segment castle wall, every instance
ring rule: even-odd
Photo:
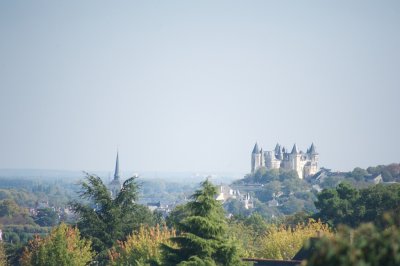
[[[252,154],[252,158],[251,167],[252,173],[253,173],[259,169],[260,167],[264,165],[262,162],[262,158],[261,154]]]
[[[275,155],[277,151],[266,151],[262,156],[253,158],[254,154],[252,158],[252,164],[255,168],[253,172],[257,170],[257,167],[264,166],[268,169],[278,169],[295,170],[297,173],[300,179],[313,175],[319,171],[318,161],[319,157],[317,153],[309,154],[311,153],[299,153],[295,154],[287,153],[279,154],[280,157],[283,157],[283,160],[278,159]],[[261,162],[258,160],[261,159]]]

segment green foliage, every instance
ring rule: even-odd
[[[394,181],[400,182],[400,164],[393,163],[386,166],[384,165],[379,165],[375,167],[369,167],[367,168],[367,172],[374,175],[381,174],[383,179],[383,181],[387,182]]]
[[[269,182],[264,185],[262,190],[256,192],[256,195],[259,200],[263,202],[266,202],[273,199],[276,194],[281,191],[282,191],[283,183],[277,180],[274,180]]]
[[[349,177],[351,177],[358,181],[364,180],[365,176],[369,175],[367,174],[369,173],[365,170],[359,167],[355,167],[357,168],[354,168],[352,172],[349,173]]]
[[[3,233],[3,240],[8,243],[16,244],[23,243],[27,243],[29,239],[30,240],[33,239],[34,235],[38,234],[43,236],[49,233],[51,229],[50,227],[41,227],[35,224],[32,225],[28,224],[18,225],[12,224],[14,225],[4,225],[2,229]]]
[[[37,209],[37,213],[35,217],[34,218],[35,223],[36,223],[41,226],[54,226],[58,224],[59,220],[58,214],[51,208],[43,208],[41,209]]]
[[[168,244],[173,245],[169,239],[176,236],[175,230],[164,226],[154,226],[156,227],[141,226],[139,230],[129,235],[125,241],[118,241],[118,245],[109,252],[110,259],[112,265],[130,265],[135,266],[160,264],[162,259],[160,244]]]
[[[255,209],[251,210],[244,210],[241,203],[236,200],[228,201],[225,205],[225,209],[230,213],[237,215],[249,215],[252,211],[256,211],[262,214],[265,218],[273,219],[280,216],[293,214],[300,211],[314,212],[316,210],[314,205],[315,197],[314,193],[310,192],[312,189],[311,184],[304,180],[299,178],[296,171],[281,169],[277,169],[265,170],[264,168],[260,168],[256,173],[245,177],[242,181],[234,183],[238,185],[246,185],[250,184],[255,188],[253,192],[255,196]],[[279,203],[279,206],[269,206],[269,201],[276,199]]]
[[[187,205],[178,205],[170,212],[166,219],[166,222],[167,226],[174,228],[176,228],[177,227],[179,222],[183,220],[189,213],[189,209],[188,211]]]
[[[81,183],[82,189],[80,196],[84,199],[90,200],[93,205],[88,205],[77,202],[72,203],[73,210],[80,216],[77,224],[82,236],[89,238],[92,241],[94,250],[99,253],[98,258],[103,264],[108,258],[107,250],[112,247],[117,240],[122,240],[134,230],[139,228],[142,223],[153,225],[153,217],[150,211],[145,207],[136,203],[138,199],[138,186],[134,177],[127,179],[123,184],[122,188],[115,198],[112,198],[107,188],[103,183],[99,176],[87,175],[86,180]]]
[[[224,209],[229,213],[234,214],[237,216],[247,216],[251,214],[251,211],[248,209],[246,209],[243,203],[236,199],[230,199],[224,203]]]
[[[340,227],[336,235],[329,237],[324,237],[316,241],[315,248],[311,251],[312,256],[301,265],[324,266],[336,266],[359,265],[365,265],[378,266],[382,265],[393,266],[400,265],[400,229],[394,225],[389,226],[383,230],[379,229],[371,223],[360,225],[357,229],[353,230],[348,227]]]
[[[254,213],[250,216],[246,217],[235,217],[230,219],[228,226],[229,226],[228,231],[229,237],[233,239],[239,246],[243,257],[255,257],[258,252],[261,248],[260,245],[260,241],[265,234],[272,225],[267,223],[265,219],[258,213]]]
[[[316,214],[317,217],[330,224],[336,226],[339,224],[345,224],[352,227],[355,227],[364,222],[373,222],[377,225],[381,225],[381,217],[385,212],[394,210],[400,206],[400,184],[384,185],[378,185],[358,190],[346,183],[341,183],[337,188],[324,190],[317,196],[318,200],[315,202],[315,206],[319,209],[319,213]]]
[[[6,199],[1,201],[0,202],[0,217],[2,217],[6,216],[11,217],[15,214],[19,212],[19,207],[15,202],[14,200]]]
[[[6,253],[3,242],[1,240],[0,242],[0,266],[7,266],[8,264],[7,256]]]
[[[34,224],[33,220],[30,216],[27,208],[21,207],[13,200],[11,199],[7,199],[0,201],[0,224],[5,225],[32,225]]]
[[[190,202],[185,207],[188,213],[186,217],[177,223],[177,229],[180,233],[179,236],[171,238],[172,243],[176,246],[168,245],[162,245],[165,255],[164,265],[241,265],[238,255],[238,248],[227,239],[226,230],[226,222],[221,204],[214,199],[218,189],[207,180],[201,183],[201,188],[194,193]]]
[[[259,249],[256,253],[256,256],[264,258],[286,260],[292,259],[295,254],[301,249],[308,239],[315,237],[319,234],[330,235],[332,234],[330,229],[327,224],[322,223],[321,221],[316,221],[311,219],[306,223],[300,223],[293,227],[284,225],[276,226],[271,226],[266,232],[264,236],[259,239]]]
[[[38,266],[52,266],[87,265],[92,260],[93,254],[90,241],[82,240],[78,229],[69,227],[62,223],[60,226],[55,228],[50,235],[43,239],[38,236],[34,240],[30,241],[28,246],[25,249],[21,259],[21,265]]]
[[[281,181],[281,182],[288,179],[299,179],[297,172],[292,170],[280,169],[275,169],[267,170],[266,168],[262,167],[257,170],[254,174],[250,174],[245,177],[242,181],[243,183],[258,184],[264,184],[268,183],[272,181]]]
[[[288,226],[293,227],[299,224],[304,224],[308,222],[311,217],[311,214],[303,211],[302,212],[298,212],[292,215],[288,215],[284,217],[281,223],[284,225]]]

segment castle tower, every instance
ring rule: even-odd
[[[113,198],[117,197],[116,196],[120,191],[122,187],[120,180],[119,161],[119,155],[117,150],[116,162],[115,166],[114,177],[112,181],[111,181],[109,185],[109,189],[111,193]]]
[[[294,144],[290,156],[291,165],[291,169],[296,171],[297,172],[300,179],[303,179],[303,168],[300,161],[301,159],[301,155],[298,150],[296,144]]]
[[[257,142],[256,142],[251,155],[251,173],[254,173],[258,168],[262,166],[262,156],[259,148]]]
[[[309,149],[309,154],[312,161],[318,161],[319,157],[319,155],[316,151],[316,148],[314,144],[312,143]]]
[[[291,152],[283,146],[279,144],[276,145],[274,150],[269,150],[264,152],[263,149],[259,148],[257,142],[254,146],[251,156],[251,173],[254,174],[258,168],[262,167],[266,167],[266,169],[279,169],[292,170],[296,171],[300,179],[306,178],[315,174],[319,171],[318,160],[319,162],[319,155],[316,151],[315,145],[313,144],[308,148],[306,153],[298,149],[296,144],[293,145]]]
[[[308,155],[310,158],[310,167],[308,175],[313,175],[315,174],[319,171],[319,167],[318,163],[319,159],[319,155],[316,151],[316,148],[314,144],[312,142],[310,149],[309,147],[309,151]]]
[[[261,147],[260,152],[260,167],[265,167],[265,155],[263,150]]]

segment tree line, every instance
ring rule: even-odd
[[[318,210],[315,214],[299,213],[284,217],[272,223],[267,221],[261,214],[254,213],[249,216],[236,216],[228,218],[220,202],[216,201],[217,188],[208,180],[204,181],[191,197],[189,202],[175,209],[166,220],[139,204],[139,188],[136,178],[131,178],[125,181],[119,194],[113,198],[99,177],[90,174],[80,183],[81,189],[79,195],[84,201],[75,201],[70,205],[79,217],[75,225],[59,224],[47,235],[38,235],[26,245],[15,251],[13,256],[0,244],[0,265],[89,265],[244,265],[240,258],[253,257],[273,259],[291,259],[307,240],[318,235],[323,235],[316,243],[311,256],[303,265],[400,265],[400,237],[399,222],[400,184],[370,186],[363,189],[358,189],[344,183],[334,188],[324,190],[318,194],[315,204]]]

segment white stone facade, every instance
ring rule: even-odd
[[[280,145],[278,143],[273,151],[269,151],[263,152],[263,150],[259,148],[257,143],[256,143],[252,152],[251,159],[251,173],[255,173],[259,168],[264,167],[267,169],[280,169],[295,170],[297,173],[300,179],[313,175],[319,171],[319,167],[318,163],[319,159],[319,155],[316,151],[314,144],[312,144],[305,154],[303,151],[298,151],[296,144],[295,143],[291,152],[290,152]]]

